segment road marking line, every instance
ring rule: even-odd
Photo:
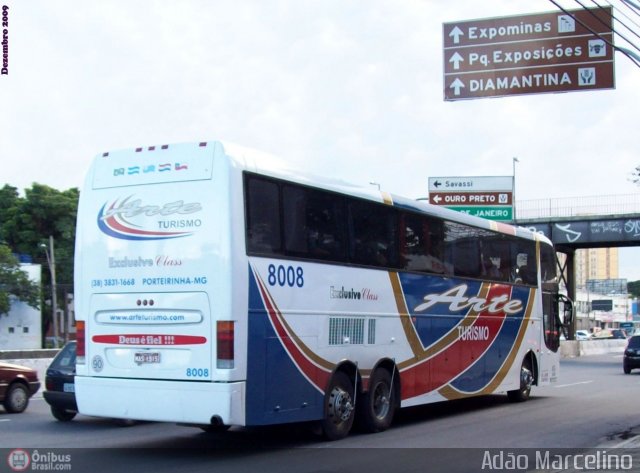
[[[589,384],[593,382],[593,380],[587,380],[589,381],[585,381],[567,384],[553,386],[556,388],[561,388],[579,385],[585,384]]]
[[[10,419],[0,419],[0,422],[9,422],[12,420]]]

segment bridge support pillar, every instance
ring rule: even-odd
[[[566,257],[565,264],[560,266],[562,272],[561,276],[566,288],[568,298],[575,302],[577,297],[575,271],[575,249],[563,249],[562,252]],[[573,317],[571,325],[568,328],[568,336],[569,340],[575,340],[576,321],[576,317]]]

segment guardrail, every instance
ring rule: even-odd
[[[515,205],[516,219],[557,218],[578,216],[636,214],[640,213],[640,193],[636,194],[610,195],[564,198],[555,198],[517,201]]]
[[[621,339],[604,339],[606,340],[566,341],[561,341],[561,356],[564,358],[569,358],[581,356],[595,355],[613,353],[623,353],[627,343],[627,340]]]

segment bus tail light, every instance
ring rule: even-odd
[[[216,367],[219,369],[230,369],[234,368],[234,321],[217,321],[217,354]]]
[[[85,340],[85,321],[76,321],[76,364],[85,364],[86,347]]]

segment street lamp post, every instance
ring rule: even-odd
[[[46,255],[51,277],[52,295],[52,314],[54,335],[53,348],[58,348],[58,340],[59,332],[58,328],[57,311],[56,279],[55,262],[54,240],[52,235],[49,238],[49,251],[44,243],[40,245],[44,250]]]
[[[512,181],[513,179],[512,187],[512,191],[513,201],[512,205],[513,211],[513,219],[514,225],[516,222],[516,184],[515,180],[516,174],[516,165],[519,161],[518,157],[513,157],[512,160]]]

